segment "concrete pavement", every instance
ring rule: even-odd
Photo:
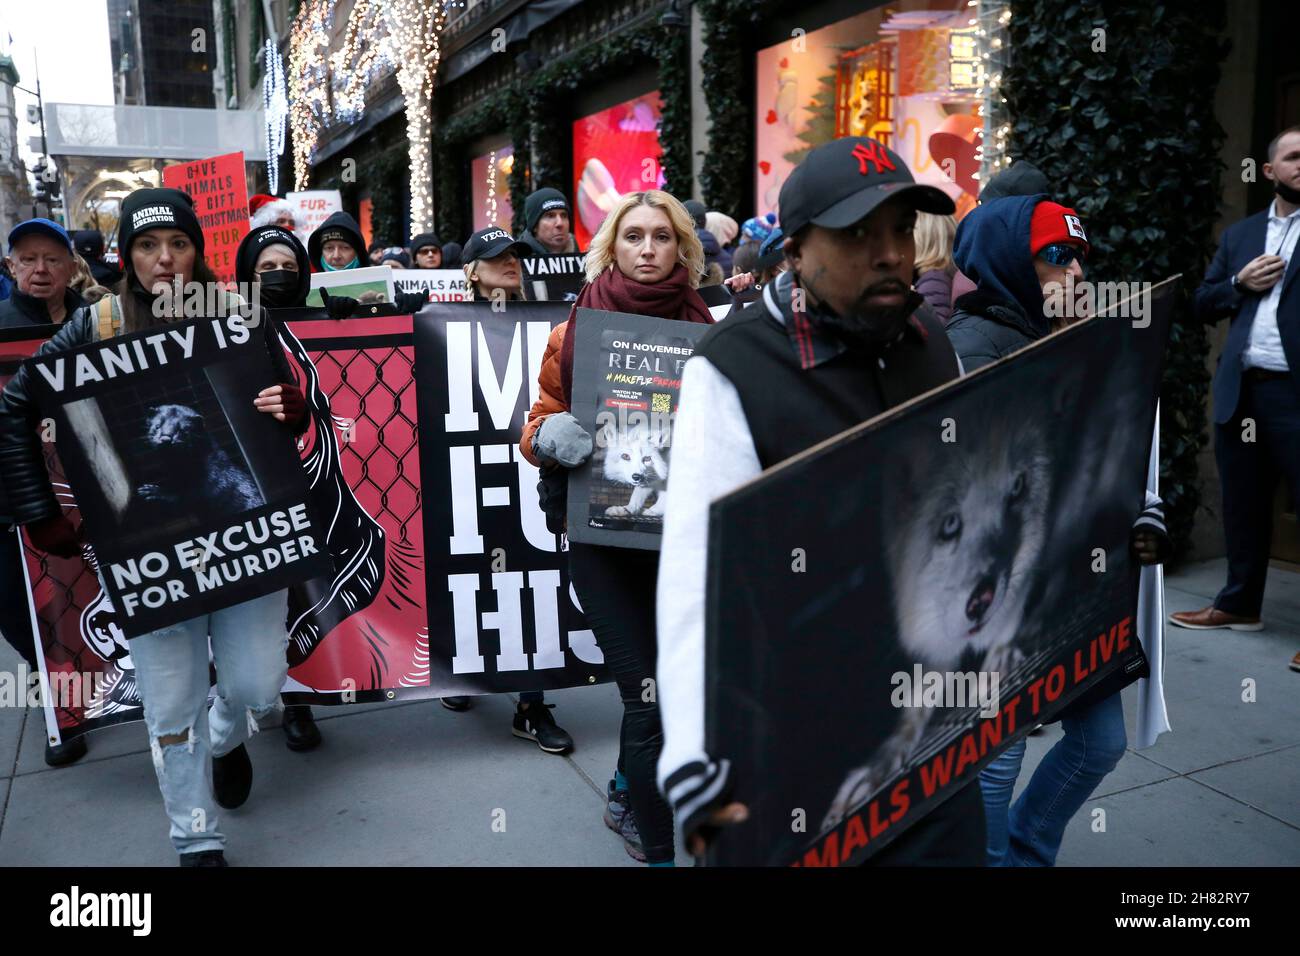
[[[579,747],[570,757],[553,757],[510,735],[513,700],[505,696],[477,698],[471,711],[457,714],[428,701],[316,709],[325,744],[307,755],[288,752],[278,727],[265,730],[249,743],[256,776],[249,804],[222,817],[232,865],[345,865],[636,866],[601,822],[605,783],[613,773],[621,708],[613,684],[547,693]],[[1166,629],[1166,692],[1173,731],[1148,750],[1128,753],[1067,830],[1059,865],[1169,866],[1294,865],[1300,863],[1300,676],[1286,666],[1300,646],[1300,573],[1273,569],[1263,610],[1266,630],[1256,633]],[[175,866],[142,723],[106,729],[91,736],[89,755],[71,767],[52,771],[43,763],[43,721],[40,713],[0,708],[0,865]],[[1194,565],[1167,577],[1167,605],[1170,612],[1204,607],[1223,583],[1223,560]],[[1061,731],[1055,725],[1030,740],[1021,786]],[[20,661],[0,642],[0,669],[17,669]],[[1255,681],[1256,702],[1242,701],[1242,681]],[[1125,693],[1130,739],[1136,693]],[[1093,832],[1096,807],[1105,810],[1105,832]]]

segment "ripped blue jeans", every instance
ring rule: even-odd
[[[210,756],[223,756],[240,746],[257,728],[257,720],[276,707],[287,670],[287,591],[280,591],[130,639],[130,649],[142,700],[154,765],[168,818],[172,843],[178,854],[222,849],[226,839],[218,827],[218,808],[212,796]],[[217,674],[216,699],[209,713],[209,636]],[[160,738],[184,736],[183,742],[160,743]]]

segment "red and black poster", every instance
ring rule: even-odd
[[[1144,663],[1136,631],[1139,567],[1129,551],[1131,525],[1144,508],[1147,469],[1175,279],[1155,288],[1147,322],[1105,317],[1086,320],[796,456],[711,505],[707,605],[706,738],[711,758],[731,760],[735,799],[749,806],[748,822],[724,830],[709,854],[711,864],[835,866],[860,864],[961,788],[1001,751],[1121,669],[1127,673]]]

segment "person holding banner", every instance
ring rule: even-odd
[[[901,156],[867,137],[843,137],[812,149],[782,185],[779,204],[788,270],[767,284],[760,299],[706,333],[685,366],[674,439],[658,586],[659,693],[666,735],[657,780],[676,812],[687,850],[700,856],[723,827],[744,822],[749,813],[730,771],[729,755],[705,751],[705,610],[710,502],[752,481],[765,469],[958,376],[958,361],[938,321],[911,288],[915,253],[913,231],[918,210],[944,216],[955,211],[951,198],[936,187],[916,183]],[[873,857],[872,863],[979,866],[985,861],[985,827],[978,783],[965,785]],[[770,223],[749,221],[745,230],[771,234]],[[888,702],[863,702],[866,711]]]
[[[130,651],[141,696],[155,770],[171,826],[171,838],[182,866],[226,867],[216,807],[235,808],[244,803],[251,787],[252,767],[243,741],[257,729],[257,719],[276,707],[287,670],[287,591],[280,591],[130,639]],[[66,323],[37,355],[70,349],[122,334],[165,326],[175,313],[169,300],[175,283],[204,282],[211,293],[220,288],[204,259],[204,239],[190,196],[171,188],[146,188],[130,193],[122,203],[119,234],[125,272],[119,292],[100,301],[95,309]],[[0,474],[15,520],[26,527],[33,544],[47,552],[67,558],[82,553],[81,533],[65,516],[45,470],[30,374],[25,366],[11,379],[0,398]],[[267,335],[268,355],[280,381],[260,391],[254,405],[291,429],[300,429],[306,419],[306,402],[276,336]],[[209,639],[218,677],[216,700],[209,715]]]
[[[624,195],[606,218],[592,242],[585,261],[587,279],[567,321],[550,335],[539,376],[540,393],[523,431],[520,448],[527,459],[546,470],[575,468],[592,455],[593,438],[572,414],[574,325],[579,307],[712,325],[713,318],[696,290],[703,271],[704,254],[691,216],[679,200],[658,189]],[[640,842],[627,840],[628,853],[653,865],[671,866],[674,859],[672,813],[655,784],[655,769],[664,737],[654,683],[656,661],[655,592],[659,563],[654,552],[570,542],[570,577],[589,624],[619,687],[624,707],[618,771],[608,790],[607,824],[625,817],[624,801],[630,806]],[[626,780],[626,798],[619,785]]]

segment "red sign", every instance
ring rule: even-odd
[[[249,230],[248,196],[243,152],[238,152],[166,167],[163,171],[163,182],[165,186],[182,190],[192,197],[204,237],[207,263],[220,279],[233,282],[235,278],[235,257],[238,245]]]

